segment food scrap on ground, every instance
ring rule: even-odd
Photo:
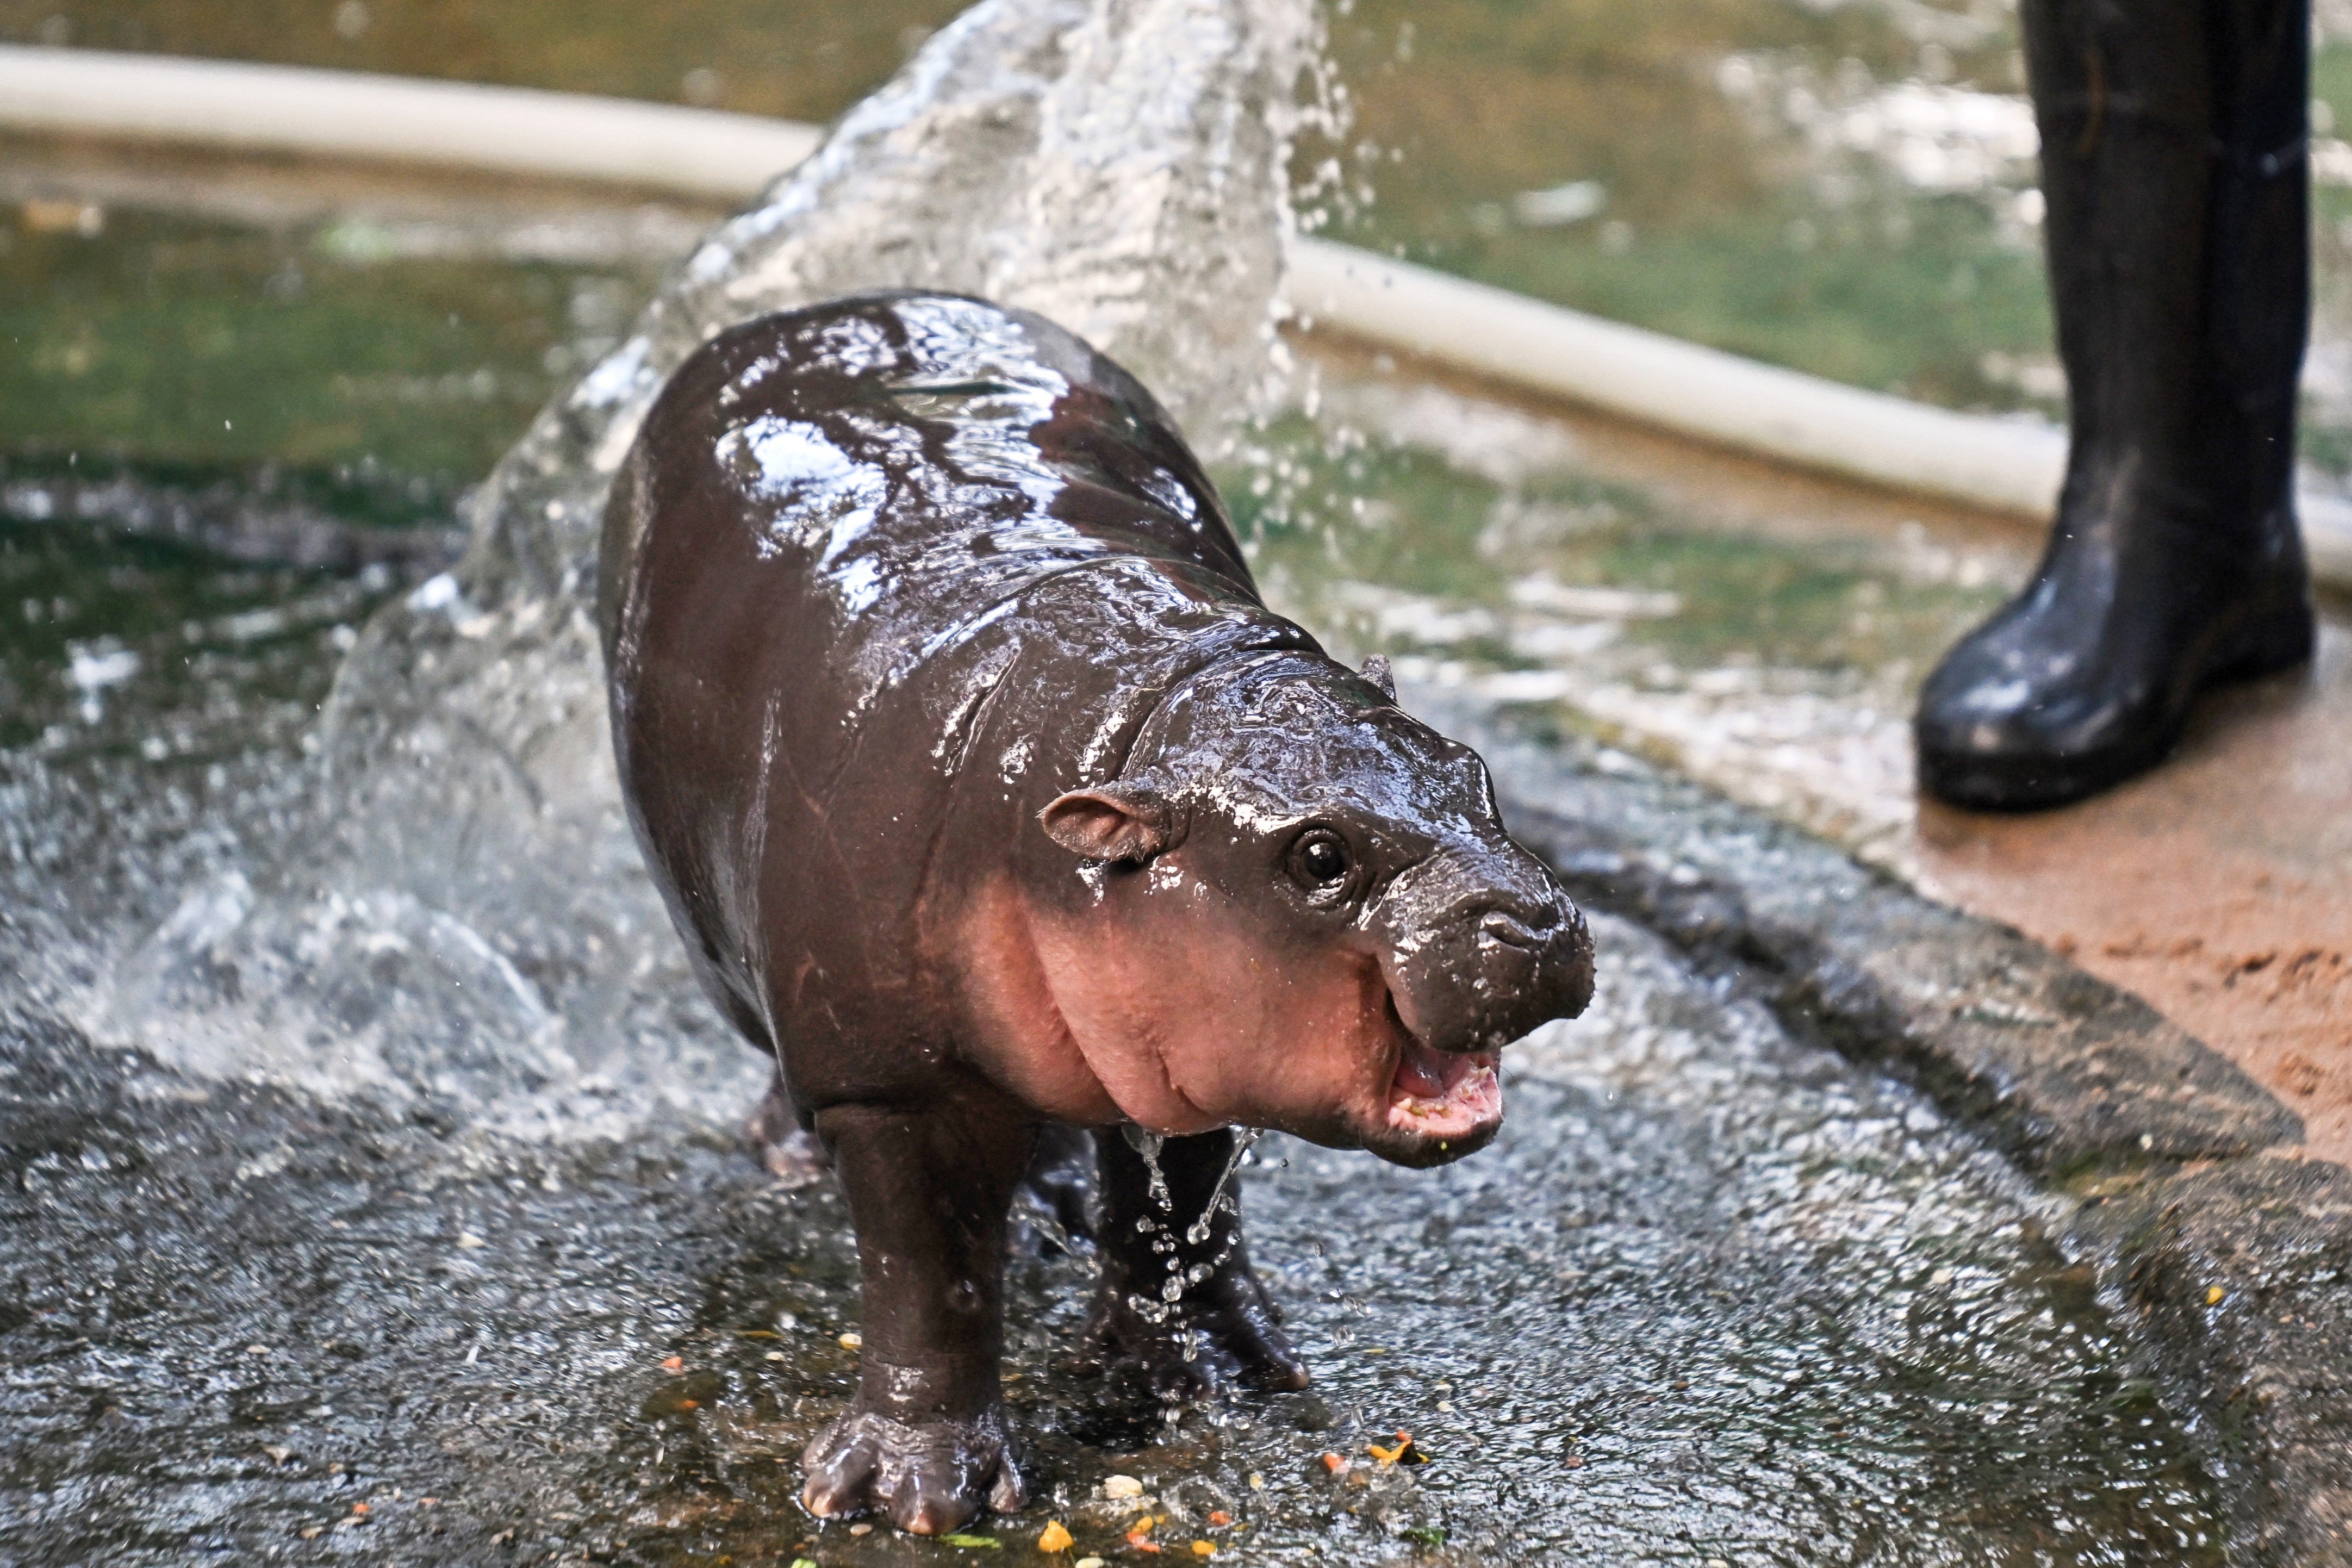
[[[1107,1498],[1116,1500],[1139,1497],[1143,1490],[1142,1483],[1136,1478],[1121,1474],[1112,1474],[1105,1479],[1101,1484],[1102,1494]]]
[[[664,1359],[661,1364],[663,1370],[673,1373],[682,1370],[683,1363],[682,1357],[678,1355],[672,1355]]]
[[[840,1333],[837,1342],[845,1349],[855,1351],[862,1348],[862,1335],[854,1331]]]
[[[1038,1551],[1045,1553],[1057,1553],[1067,1550],[1073,1543],[1074,1538],[1063,1523],[1057,1520],[1049,1521],[1036,1542]]]
[[[1335,1452],[1328,1451],[1321,1456],[1321,1462],[1328,1472],[1336,1475],[1344,1472],[1349,1467],[1350,1461]]]

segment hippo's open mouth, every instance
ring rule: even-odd
[[[1387,1122],[1391,1129],[1428,1138],[1462,1139],[1491,1128],[1502,1116],[1502,1095],[1497,1073],[1499,1052],[1452,1053],[1433,1050],[1407,1035],[1388,1094]]]

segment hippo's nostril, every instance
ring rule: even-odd
[[[1534,950],[1541,947],[1546,940],[1537,930],[1507,910],[1491,909],[1480,918],[1478,929],[1481,935],[1509,945]]]

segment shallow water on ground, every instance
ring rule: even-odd
[[[9,595],[42,606],[0,638],[26,721],[0,754],[11,902],[0,950],[37,987],[12,994],[0,1068],[12,1169],[6,1352],[14,1489],[0,1491],[0,1542],[27,1561],[184,1562],[194,1554],[508,1562],[509,1551],[642,1563],[927,1562],[972,1551],[816,1527],[793,1503],[797,1448],[851,1386],[855,1252],[832,1189],[776,1189],[730,1132],[761,1082],[758,1060],[709,1031],[690,994],[641,1078],[581,1084],[532,1138],[476,1093],[304,1092],[281,1075],[185,1077],[74,1030],[114,955],[308,816],[317,706],[363,618],[432,569],[239,566],[180,543],[56,521],[0,529]],[[1787,1037],[1728,980],[1696,975],[1641,929],[1604,919],[1595,1013],[1513,1050],[1505,1141],[1459,1167],[1419,1174],[1272,1140],[1247,1180],[1255,1247],[1318,1374],[1313,1394],[1193,1410],[1169,1429],[1151,1412],[1113,1410],[1074,1359],[1089,1281],[1081,1262],[1026,1254],[1016,1265],[1013,1404],[1034,1436],[1037,1505],[978,1533],[1022,1548],[1054,1517],[1115,1562],[1143,1508],[1094,1495],[1109,1473],[1143,1479],[1159,1542],[1208,1541],[1232,1560],[2074,1563],[2219,1561],[2201,1473],[2077,1270],[2040,1240],[2045,1204],[1910,1093]],[[1784,679],[1837,674],[1854,586],[1902,574],[1852,542],[1730,540],[1490,407],[1414,393],[1399,417],[1330,380],[1319,416],[1360,436],[1370,514],[1336,563],[1307,515],[1311,468],[1261,498],[1259,562],[1276,589],[1343,639],[1388,647],[1485,702],[1549,700],[1538,679],[1591,678],[1622,643],[1659,668],[1649,701],[1746,650],[1779,658]],[[1916,571],[1915,619],[1968,613],[1960,556]],[[1580,658],[1525,652],[1526,627],[1601,626]],[[1402,1429],[1434,1463],[1381,1467]],[[1620,752],[1569,742],[1591,767],[1638,767]],[[515,1061],[469,1068],[505,1085]]]
[[[1270,1139],[1244,1179],[1255,1247],[1318,1378],[1313,1392],[1159,1416],[1109,1406],[1075,1356],[1088,1283],[1082,1261],[1026,1251],[1015,1259],[1009,1402],[1032,1437],[1033,1506],[973,1533],[1023,1549],[1051,1517],[1112,1561],[1144,1561],[1123,1539],[1140,1519],[1173,1552],[1202,1539],[1235,1561],[1598,1561],[1613,1563],[2189,1563],[2221,1560],[2206,1484],[2090,1289],[2042,1240],[2042,1207],[2014,1176],[1912,1095],[1786,1037],[1760,1007],[1690,972],[1652,935],[1603,918],[1601,1003],[1511,1051],[1511,1124],[1496,1147],[1458,1167],[1416,1173]],[[0,1146],[8,1152],[6,1302],[0,1549],[12,1561],[359,1560],[693,1562],[929,1562],[971,1550],[814,1524],[793,1504],[797,1448],[847,1394],[855,1367],[855,1250],[833,1188],[781,1189],[728,1141],[658,1118],[622,1143],[551,1144],[487,1136],[454,1109],[321,1102],[270,1087],[186,1079],[13,1005],[0,1038]],[[1148,1500],[1101,1497],[1109,1474],[1139,1477]],[[1404,1430],[1430,1463],[1382,1465]]]
[[[1234,1559],[1844,1563],[2218,1561],[2205,1483],[2076,1272],[2040,1242],[2037,1201],[1910,1095],[1784,1037],[1767,1016],[1621,922],[1606,921],[1597,1015],[1515,1053],[1510,1132],[1496,1151],[1430,1175],[1272,1141],[1248,1180],[1256,1246],[1318,1373],[1314,1394],[1193,1412],[1169,1430],[1149,1412],[1110,1412],[1073,1358],[1087,1275],[1068,1258],[1020,1261],[1013,1403],[1036,1436],[1037,1507],[981,1533],[1022,1547],[1054,1516],[1116,1561],[1141,1509],[1093,1496],[1105,1474],[1141,1476],[1171,1546],[1205,1539]],[[20,997],[7,1061],[16,1228],[39,1238],[14,1268],[9,1392],[26,1483],[0,1504],[0,1538],[29,1560],[183,1561],[194,1552],[493,1562],[516,1546],[626,1562],[925,1561],[961,1550],[816,1528],[792,1503],[797,1447],[849,1389],[855,1255],[831,1190],[777,1192],[730,1137],[761,1075],[684,997],[654,1103],[643,1079],[572,1086],[560,1139],[501,1137],[472,1093],[330,1094],[176,1073],[82,1043],[53,1010]],[[1927,635],[1995,590],[1955,556],[1926,570],[1847,541],[1734,537],[1618,479],[1583,468],[1572,440],[1451,395],[1351,385],[1328,375],[1314,418],[1275,427],[1269,461],[1227,473],[1244,512],[1274,590],[1344,641],[1385,648],[1492,701],[1559,700],[1561,679],[1638,681],[1652,704],[1744,659],[1784,680],[1858,679],[1886,647],[1851,624],[1858,589],[1893,584],[1896,640]],[[115,955],[306,815],[317,707],[363,618],[431,570],[429,554],[354,570],[225,563],[187,543],[51,521],[0,533],[10,598],[41,606],[10,629],[3,669],[24,704],[0,765],[10,794],[10,953],[76,1016]],[[1433,1464],[1383,1468],[1367,1450],[1403,1429]],[[1335,531],[1317,507],[1341,479],[1366,512]]]

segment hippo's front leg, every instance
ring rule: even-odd
[[[1101,1284],[1089,1331],[1115,1380],[1139,1384],[1157,1397],[1188,1397],[1216,1391],[1233,1383],[1264,1390],[1302,1389],[1309,1382],[1306,1369],[1280,1326],[1280,1312],[1251,1268],[1241,1232],[1235,1156],[1238,1134],[1230,1130],[1166,1140],[1155,1156],[1161,1182],[1154,1183],[1150,1165],[1119,1131],[1096,1133],[1104,1208]]]
[[[821,1111],[816,1123],[846,1194],[858,1238],[864,1312],[861,1374],[852,1408],[819,1432],[803,1455],[805,1505],[821,1517],[882,1508],[901,1529],[928,1535],[954,1531],[986,1507],[1012,1512],[1025,1496],[1005,1427],[998,1374],[1003,1339],[1002,1281],[1009,1202],[1030,1161],[1037,1130],[1019,1118],[960,1107],[953,1112],[913,1113],[875,1107],[842,1106]]]

